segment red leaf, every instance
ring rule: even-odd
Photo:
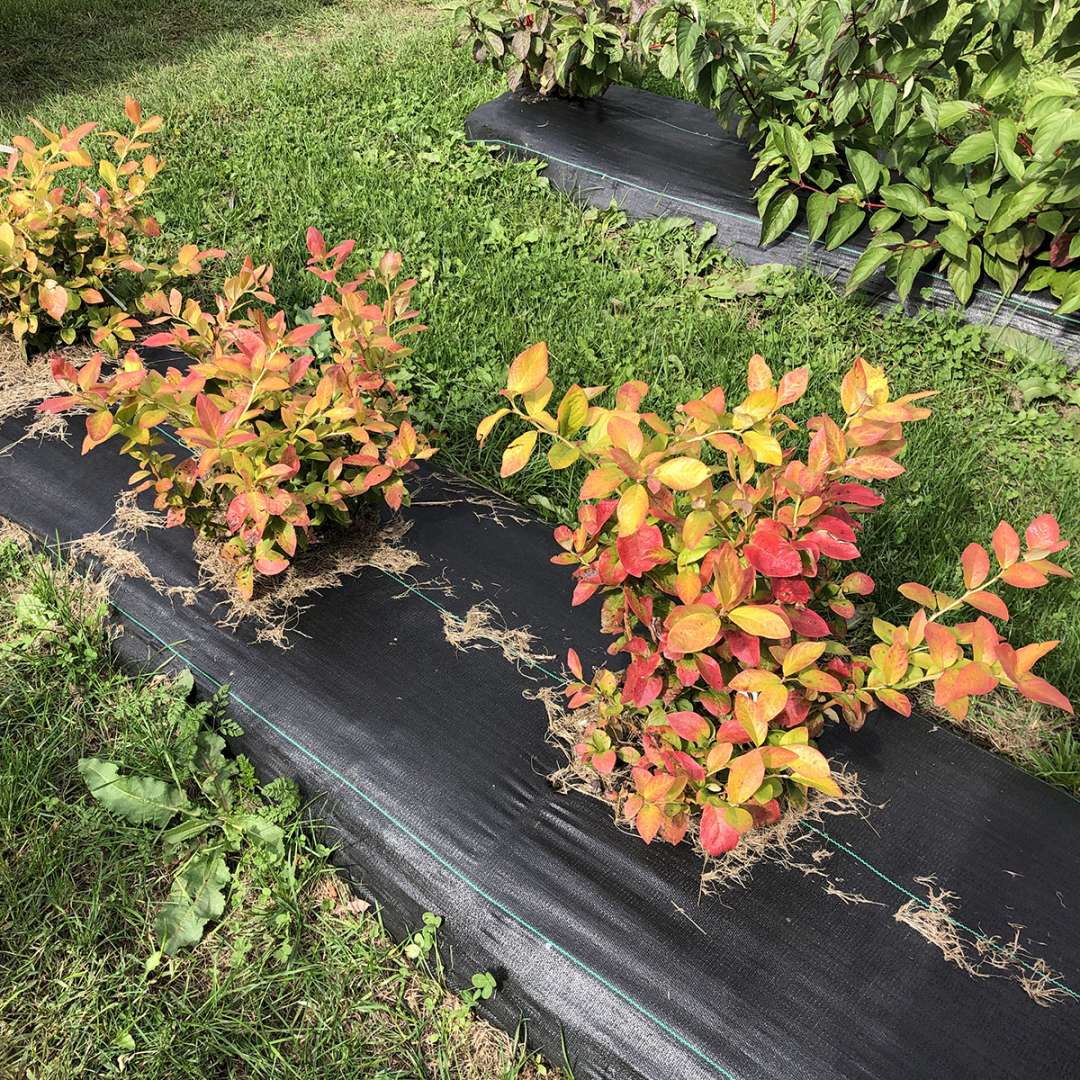
[[[1038,588],[1048,583],[1048,578],[1034,566],[1026,563],[1014,563],[1003,571],[1002,580],[1013,587],[1028,589]]]
[[[1043,514],[1034,519],[1027,527],[1025,534],[1025,540],[1030,550],[1048,554],[1062,549],[1068,544],[1060,542],[1060,529],[1057,521],[1051,514]]]
[[[639,577],[661,564],[667,561],[667,556],[663,551],[663,535],[656,525],[647,525],[640,528],[632,535],[618,538],[616,546],[620,561],[627,574],[633,577]]]
[[[591,762],[598,773],[602,775],[609,775],[614,769],[616,762],[616,750],[610,749],[601,753],[593,754]]]
[[[985,581],[989,573],[990,566],[989,557],[985,549],[977,543],[971,543],[965,549],[961,557],[965,587],[969,589],[976,588]]]
[[[1071,714],[1074,712],[1071,702],[1060,691],[1044,680],[1034,675],[1026,675],[1017,681],[1017,689],[1022,695],[1031,700],[1060,708]]]
[[[709,725],[705,718],[692,711],[680,711],[667,714],[667,722],[680,738],[693,742],[702,741],[709,733]]]
[[[1014,529],[1006,521],[1000,521],[992,536],[992,546],[998,562],[1002,567],[1006,567],[1016,562],[1020,554],[1020,543],[1019,538]]]
[[[324,238],[319,230],[313,226],[307,228],[306,238],[307,247],[312,258],[320,259],[324,256],[326,251]]]
[[[985,694],[990,692],[998,685],[998,681],[986,665],[979,662],[969,662],[965,664],[960,664],[944,672],[935,682],[935,703],[942,708],[961,698]]]
[[[740,833],[724,819],[722,809],[709,804],[703,808],[699,833],[702,846],[706,853],[712,856],[716,856],[733,849],[739,843]]]
[[[967,603],[978,610],[1007,622],[1009,618],[1009,611],[1004,601],[994,593],[985,590],[973,593],[967,597]]]
[[[782,578],[799,576],[802,572],[802,562],[798,549],[782,537],[771,522],[762,522],[755,531],[752,541],[745,549],[746,558],[754,568],[766,576]]]

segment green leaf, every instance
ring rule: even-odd
[[[883,80],[876,80],[871,91],[870,100],[870,114],[875,132],[880,132],[885,123],[893,113],[897,98],[897,87],[894,82]]]
[[[900,257],[897,270],[896,283],[897,292],[901,300],[906,300],[912,288],[915,278],[926,262],[937,254],[936,248],[924,245],[907,248]]]
[[[704,33],[704,25],[695,19],[681,17],[678,21],[676,27],[676,53],[679,70],[685,71],[691,68],[694,49]]]
[[[178,847],[187,843],[218,823],[216,819],[204,817],[190,817],[175,826],[166,830],[162,838],[167,849]]]
[[[809,167],[813,158],[813,150],[811,144],[802,131],[791,125],[783,125],[782,130],[782,135],[785,152],[796,176],[801,177]]]
[[[981,161],[994,154],[996,147],[995,140],[992,132],[988,130],[968,135],[950,154],[948,161],[954,164],[973,164]]]
[[[807,201],[806,212],[810,240],[815,241],[820,238],[828,224],[830,217],[835,210],[837,205],[836,196],[822,192],[813,192]]]
[[[999,232],[1031,214],[1050,194],[1048,185],[1038,182],[1033,182],[1006,196],[1001,202],[987,225],[986,230],[988,234]]]
[[[845,287],[846,292],[851,293],[862,283],[868,279],[876,270],[893,257],[893,252],[883,245],[878,247],[868,247],[859,258],[852,269]]]
[[[936,234],[935,238],[944,250],[959,259],[966,259],[969,240],[968,235],[965,231],[954,224],[950,225]]]
[[[283,830],[261,815],[255,814],[232,815],[230,824],[241,831],[248,840],[263,848],[277,858],[284,858]]]
[[[826,248],[831,251],[838,247],[848,239],[862,227],[866,217],[865,211],[859,206],[851,202],[846,202],[840,204],[832,216],[826,238]]]
[[[999,159],[1009,173],[1018,183],[1022,183],[1025,175],[1025,166],[1023,161],[1016,152],[1016,147],[1018,131],[1016,123],[1012,119],[1005,117],[999,117],[992,124]]]
[[[898,184],[885,186],[880,189],[880,195],[887,206],[899,210],[907,216],[916,217],[929,205],[926,196],[917,188],[910,184]]]
[[[151,777],[121,776],[115,763],[94,758],[83,758],[78,763],[78,769],[93,796],[108,809],[134,824],[166,825],[186,801],[185,795],[178,788]]]
[[[1019,49],[1013,49],[1010,53],[1006,54],[989,72],[982,82],[977,92],[983,100],[989,100],[1013,86],[1023,63],[1023,55]]]
[[[204,850],[188,861],[175,878],[169,894],[155,921],[155,928],[162,951],[170,956],[183,946],[196,944],[201,938],[208,920],[221,916],[224,909],[225,899],[223,889],[229,882],[231,876],[221,853]]]
[[[763,217],[760,242],[761,246],[767,246],[777,239],[790,226],[796,215],[799,204],[798,198],[794,191],[789,191],[771,199]]]
[[[937,130],[942,131],[964,119],[972,113],[977,107],[970,102],[961,100],[947,100],[940,103],[938,109],[938,119]]]
[[[882,168],[875,157],[866,151],[849,146],[845,151],[846,160],[862,194],[866,196],[875,190],[882,177]]]

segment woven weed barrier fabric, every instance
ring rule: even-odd
[[[546,715],[534,692],[557,683],[567,645],[579,647],[587,666],[603,655],[596,606],[570,609],[568,575],[547,562],[554,546],[547,525],[454,477],[424,473],[402,542],[423,559],[406,574],[369,566],[314,599],[285,650],[216,625],[218,596],[204,589],[190,605],[164,594],[161,586],[197,583],[188,531],[151,529],[130,546],[159,583],[123,577],[112,588],[125,656],[188,664],[204,691],[228,682],[244,749],[264,776],[294,776],[339,832],[339,859],[363,892],[382,904],[389,927],[400,934],[428,909],[444,916],[443,946],[456,982],[490,969],[500,986],[487,1015],[509,1029],[525,1017],[532,1042],[559,1062],[563,1036],[578,1077],[630,1080],[779,1080],[783,1078],[1052,1079],[1080,1075],[1080,936],[1080,870],[1076,857],[1080,804],[925,719],[877,715],[858,736],[833,735],[824,748],[856,770],[873,808],[866,817],[829,817],[808,840],[827,878],[772,863],[758,865],[748,886],[699,896],[699,864],[688,847],[649,846],[613,827],[607,807],[580,794],[557,795],[545,777],[561,758],[545,741]],[[44,539],[66,542],[107,527],[131,466],[106,447],[81,458],[76,445],[18,439],[23,425],[9,421],[0,442],[0,513]],[[1029,999],[1014,973],[967,974],[895,913],[905,905],[925,912],[926,888],[914,879],[931,874],[958,897],[949,927],[970,944],[980,934],[1010,941],[1017,925],[1031,976],[1045,960],[1061,1000],[1046,1008]],[[480,603],[500,627],[532,629],[530,650],[456,649],[446,637]],[[827,887],[864,900],[850,904]]]
[[[465,120],[466,133],[471,140],[499,146],[516,155],[547,161],[546,175],[554,186],[593,206],[606,208],[613,200],[633,218],[681,216],[718,225],[717,241],[748,263],[776,262],[809,267],[844,280],[871,236],[866,229],[830,253],[821,242],[810,243],[801,212],[792,229],[766,249],[758,245],[760,226],[752,185],[753,161],[744,142],[723,129],[712,112],[698,105],[617,85],[600,98],[581,101],[530,99],[508,93],[475,109]],[[978,289],[964,312],[967,318],[1045,337],[1071,357],[1080,349],[1080,315],[1054,315],[1056,304],[1041,297],[1019,293],[1006,297],[990,286]],[[948,306],[956,302],[945,278],[934,272],[918,276],[908,304],[913,308],[922,302]],[[876,273],[862,287],[874,301],[892,304],[899,300],[883,272]]]

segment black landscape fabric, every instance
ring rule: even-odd
[[[856,769],[873,809],[867,818],[830,817],[807,849],[828,851],[822,863],[837,888],[870,902],[851,905],[825,891],[826,880],[771,863],[758,866],[748,887],[699,896],[699,863],[688,847],[647,846],[613,826],[607,807],[580,794],[557,795],[545,776],[561,759],[545,741],[546,715],[534,692],[556,682],[567,646],[577,646],[588,665],[603,657],[596,604],[570,609],[568,573],[547,561],[554,547],[548,526],[455,478],[426,473],[403,542],[424,560],[408,579],[370,568],[317,596],[287,651],[215,625],[215,596],[204,591],[192,606],[164,597],[144,580],[121,580],[111,594],[128,630],[121,639],[125,656],[188,664],[204,691],[228,682],[245,749],[263,776],[293,775],[340,832],[340,862],[400,935],[427,909],[444,916],[443,940],[456,982],[490,969],[500,987],[487,1014],[509,1030],[524,1016],[532,1042],[558,1063],[563,1035],[577,1076],[613,1080],[789,1080],[793,1078],[1051,1080],[1080,1075],[1079,803],[926,719],[878,715],[856,736],[834,734],[824,748]],[[10,421],[0,434],[0,513],[46,539],[68,541],[106,526],[131,467],[107,446],[81,458],[76,443],[22,441],[22,422]],[[1015,923],[1029,955],[1049,963],[1064,997],[1050,1008],[1035,1004],[1012,977],[972,978],[894,914],[912,896],[927,896],[915,879],[930,874],[959,897],[954,916],[972,931],[1009,940]],[[486,600],[506,626],[532,628],[541,667],[509,662],[497,649],[455,650],[444,637],[444,611],[459,617]],[[196,584],[189,532],[153,529],[135,544],[149,569],[170,584]]]
[[[776,262],[813,268],[844,281],[870,236],[866,229],[830,253],[821,242],[810,243],[801,211],[792,229],[766,249],[759,246],[760,225],[753,193],[753,160],[744,142],[721,127],[713,113],[701,106],[628,87],[613,86],[601,98],[579,101],[552,98],[538,99],[507,93],[478,107],[466,118],[465,129],[470,140],[500,146],[515,155],[547,161],[546,175],[554,187],[596,207],[606,208],[613,200],[633,218],[686,217],[718,225],[717,241],[749,264]],[[969,319],[1047,338],[1072,359],[1080,347],[1080,315],[1054,315],[1056,303],[1042,295],[1016,293],[1006,298],[992,286],[978,289],[964,312]],[[946,306],[957,303],[943,275],[921,273],[907,303],[913,311],[922,301]],[[891,284],[880,270],[862,286],[872,299],[887,304],[899,302]]]

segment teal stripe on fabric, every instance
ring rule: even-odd
[[[559,157],[551,153],[507,140],[497,139],[466,139],[468,144],[500,146],[516,149],[638,191],[704,211],[711,215],[725,217],[760,226],[760,219],[753,215],[744,214],[679,196],[663,190],[651,188],[612,174]],[[1008,296],[992,290],[987,290],[987,295],[998,297],[996,311],[1007,305],[1022,310],[1029,310],[1040,317],[1055,319],[1071,330],[1079,320],[1069,315],[1062,316],[1044,311],[1038,304],[1017,295]],[[814,246],[820,247],[820,241],[811,241],[807,233],[794,229],[790,234]],[[862,254],[862,250],[845,245],[838,245],[835,249],[857,257]],[[948,284],[947,278],[937,272],[927,272],[931,279],[943,284]]]
[[[727,1080],[739,1080],[735,1075],[637,1000],[487,891],[451,862],[405,823],[303,744],[244,700],[230,689],[229,696],[238,705],[356,795],[455,877],[493,907],[590,976],[683,1047]],[[114,601],[110,601],[112,607],[127,621],[137,627],[197,674],[219,689],[226,684],[197,665],[174,645],[166,641],[151,628]]]

